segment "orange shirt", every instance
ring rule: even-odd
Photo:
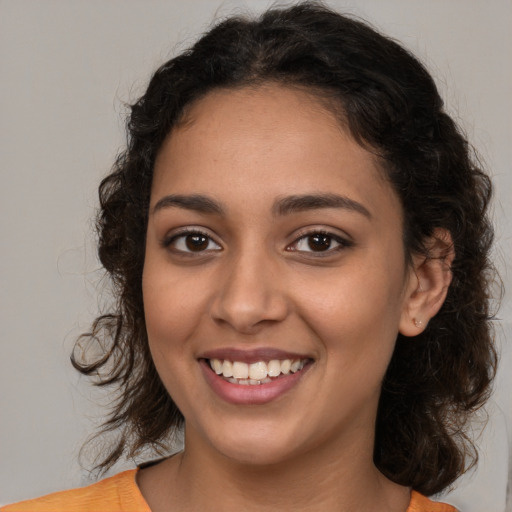
[[[151,512],[138,487],[135,480],[137,469],[122,472],[86,487],[54,493],[43,497],[6,506],[1,508],[1,512]],[[455,508],[450,505],[434,502],[412,490],[410,503],[406,512],[456,512]]]

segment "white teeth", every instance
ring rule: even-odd
[[[249,375],[250,379],[257,380],[261,380],[267,377],[267,364],[262,361],[258,361],[260,362],[253,363],[249,365]]]
[[[224,360],[222,364],[222,372],[221,372],[225,378],[233,377],[233,366],[232,362],[228,360]]]
[[[216,374],[222,376],[232,383],[246,385],[258,385],[272,382],[271,378],[275,378],[282,374],[286,375],[300,371],[305,365],[308,360],[302,359],[297,359],[271,360],[267,362],[261,361],[249,364],[243,362],[215,359],[210,359],[209,362],[211,367]]]
[[[211,362],[211,366],[215,373],[219,375],[219,374],[223,373],[223,366],[222,362],[218,359],[212,359]]]
[[[270,360],[268,364],[268,376],[271,377],[278,377],[281,372],[281,362],[278,360]]]
[[[290,371],[293,373],[297,372],[300,368],[300,360],[294,360],[291,365]]]
[[[246,363],[235,361],[232,366],[233,377],[237,379],[247,379],[249,376],[249,367],[247,363]]]

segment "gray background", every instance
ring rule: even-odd
[[[109,302],[102,290],[101,274],[95,254],[92,220],[96,205],[96,191],[100,178],[107,172],[123,142],[123,105],[141,95],[151,71],[174,53],[190,45],[198,34],[207,29],[213,17],[250,9],[258,12],[271,4],[267,1],[167,0],[0,0],[0,220],[1,224],[0,459],[0,504],[86,483],[87,473],[77,462],[79,447],[101,418],[103,410],[96,405],[99,396],[70,367],[68,357],[76,336],[85,330],[97,312],[98,299]],[[495,256],[507,289],[512,290],[510,255],[512,251],[512,172],[511,168],[512,70],[512,2],[508,0],[382,0],[334,1],[327,2],[338,10],[360,15],[413,50],[428,65],[443,92],[449,111],[460,120],[493,176],[497,191],[494,207],[497,233]],[[479,471],[464,478],[446,499],[467,512],[502,512],[505,508],[507,468],[512,440],[512,354],[512,302],[509,293],[501,304],[498,341],[510,340],[504,347],[489,424],[479,441],[482,450]]]

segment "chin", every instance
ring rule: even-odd
[[[287,435],[281,425],[275,429],[263,428],[259,429],[238,427],[230,429],[230,433],[228,435],[225,430],[217,435],[213,435],[209,436],[209,444],[219,453],[232,461],[242,465],[255,466],[267,466],[282,463],[294,457],[298,448],[297,443],[297,436],[291,435]],[[303,446],[302,442],[299,446]]]

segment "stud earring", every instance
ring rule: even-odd
[[[418,326],[418,328],[422,326],[422,321],[420,320],[414,319],[414,323],[417,328]]]

